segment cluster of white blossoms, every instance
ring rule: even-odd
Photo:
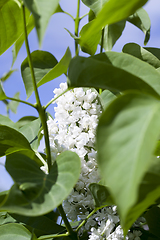
[[[54,161],[59,154],[64,151],[69,150],[77,153],[81,160],[81,173],[78,181],[68,198],[63,202],[63,206],[68,218],[69,219],[74,221],[86,219],[88,215],[94,208],[94,200],[88,186],[92,183],[98,183],[100,180],[96,159],[95,138],[96,129],[99,117],[102,112],[102,107],[98,99],[98,93],[92,89],[75,88],[70,90],[58,98],[56,101],[57,106],[54,108],[55,112],[55,119],[49,118],[47,123],[49,132],[50,143],[52,159]],[[116,211],[116,206],[111,207],[106,207],[99,210],[90,217],[82,228],[80,229],[81,233],[85,230],[92,232],[89,237],[90,240],[113,239],[123,239],[123,231],[119,224],[119,218]],[[59,88],[54,90],[55,97],[56,97],[63,93],[67,88],[67,83],[61,83]],[[139,240],[140,233],[136,231],[128,234],[126,239],[131,239]]]

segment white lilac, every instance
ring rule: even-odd
[[[94,203],[93,198],[89,189],[89,184],[99,182],[100,178],[98,171],[96,159],[95,136],[98,119],[102,111],[102,107],[98,100],[98,94],[95,90],[79,88],[75,88],[67,92],[58,98],[56,101],[57,106],[54,108],[55,112],[55,119],[49,118],[48,123],[50,143],[52,160],[53,162],[60,153],[67,150],[70,150],[77,153],[81,160],[81,173],[78,181],[68,198],[63,202],[63,206],[68,218],[68,219],[76,221],[80,219],[83,221],[94,208]],[[84,226],[79,230],[82,234],[84,230],[91,231],[90,240],[117,239],[123,239],[123,231],[119,223],[119,218],[117,214],[116,207],[112,206],[113,207],[106,207],[99,210],[88,219]],[[61,83],[59,88],[54,90],[55,98],[68,88],[66,83]],[[130,237],[125,239],[132,239],[139,240],[139,234],[133,239],[133,233],[130,233]]]

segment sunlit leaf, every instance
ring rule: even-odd
[[[31,53],[32,62],[34,70],[36,81],[38,83],[57,63],[57,61],[55,57],[50,53],[45,51],[37,50]],[[28,98],[30,96],[34,90],[31,73],[28,61],[28,59],[26,58],[21,65],[21,71],[25,87]]]
[[[19,2],[15,0],[11,0],[9,1],[5,1],[5,5],[3,0],[0,10],[0,20],[1,24],[0,31],[0,55],[6,51],[15,41],[19,38],[23,31],[23,27],[22,14],[21,6],[20,2]],[[25,16],[28,18],[29,17],[29,13]]]
[[[22,225],[15,223],[10,223],[0,226],[0,240],[8,240],[12,239],[21,240],[31,240],[31,236],[32,236],[31,232]],[[37,239],[36,237],[35,239]]]
[[[69,48],[68,47],[64,55],[60,61],[49,71],[48,71],[46,75],[44,75],[40,81],[39,81],[37,85],[38,87],[56,78],[65,73],[66,75],[67,71],[71,58],[71,53]]]
[[[138,9],[144,5],[147,1],[148,0],[131,0],[133,1],[124,0],[118,1],[120,0],[112,0],[106,2],[101,10],[99,11],[95,20],[93,20],[93,23],[88,30],[81,40],[81,44],[87,46],[87,48],[92,48],[95,44],[95,39],[96,33],[99,34],[99,32],[104,26],[112,24],[120,21],[124,19],[125,19],[132,14]]]
[[[79,177],[80,171],[80,160],[77,154],[69,151],[65,151],[58,156],[52,167],[51,172],[47,175],[42,171],[40,169],[38,165],[28,157],[20,154],[13,154],[7,157],[6,164],[6,168],[9,173],[12,177],[14,179],[15,183],[10,190],[8,195],[5,199],[0,206],[0,209],[26,216],[38,216],[46,213],[52,210],[61,204],[64,199],[69,195],[72,189],[76,183]]]
[[[24,3],[28,9],[32,12],[35,22],[35,24],[39,41],[40,45],[41,45],[45,31],[48,25],[49,20],[52,15],[58,8],[58,6],[59,0],[38,0],[23,0]]]
[[[109,188],[113,198],[118,208],[122,223],[125,222],[129,209],[135,204],[138,196],[138,188],[144,175],[147,171],[151,163],[151,159],[153,155],[157,139],[159,135],[160,123],[160,101],[150,95],[146,95],[137,92],[133,93],[128,93],[120,96],[111,103],[101,116],[98,127],[97,134],[98,162],[99,167],[106,186]]]
[[[147,12],[142,8],[140,8],[140,9],[136,11],[137,12],[130,16],[129,16],[127,20],[128,21],[133,24],[144,32],[145,36],[144,43],[144,45],[146,45],[150,38],[150,32],[151,24],[149,16]]]
[[[160,60],[154,55],[149,51],[148,52],[148,48],[144,48],[135,43],[129,43],[125,45],[122,50],[125,53],[127,53],[140,59],[143,61],[147,62],[148,63],[156,68],[159,68],[160,66]]]
[[[123,53],[111,52],[102,53],[88,58],[78,56],[72,59],[69,66],[68,75],[68,87],[92,87],[96,88],[107,89],[111,91],[121,92],[127,90],[136,89],[142,92],[149,93],[158,97],[160,93],[160,82],[159,73],[155,69],[155,68],[144,62],[128,54]]]

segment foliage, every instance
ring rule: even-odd
[[[57,0],[0,0],[0,54],[4,54],[7,49],[12,45],[13,59],[11,69],[0,78],[0,99],[6,106],[7,116],[0,115],[0,156],[6,156],[5,167],[15,183],[9,190],[0,193],[0,240],[19,239],[70,239],[74,240],[113,239],[160,239],[159,225],[160,221],[160,161],[158,157],[160,153],[160,143],[159,139],[160,127],[160,48],[142,47],[135,43],[125,44],[121,53],[111,51],[113,47],[123,33],[127,22],[134,25],[144,33],[144,46],[149,41],[151,24],[149,16],[142,7],[148,0],[77,0],[77,14],[75,18],[61,9],[61,2]],[[55,56],[49,52],[41,50],[30,52],[28,36],[35,27],[40,47],[52,14],[59,13],[67,14],[74,20],[75,28],[74,34],[67,30],[75,44],[75,54],[73,58],[69,46],[59,63]],[[14,72],[13,65],[24,42],[26,47],[27,55],[21,65],[22,80],[28,99],[34,91],[36,104],[21,100],[19,92],[12,97],[8,96],[5,91],[3,85]],[[41,103],[41,98],[37,88],[62,75],[66,75],[66,84],[61,84],[59,89],[54,90],[55,98],[50,100],[44,107]],[[38,117],[27,115],[14,123],[8,116],[10,111],[16,113],[19,103],[28,105],[37,111]],[[88,8],[88,23],[79,30],[81,18],[79,12],[82,1]],[[54,118],[46,111],[49,105],[57,102]],[[43,135],[45,143],[45,153],[39,153],[39,147]],[[97,51],[99,44],[101,52]]]

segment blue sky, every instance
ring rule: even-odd
[[[42,50],[49,51],[59,60],[62,58],[68,46],[69,46],[73,57],[74,55],[74,42],[73,40],[64,28],[68,29],[74,34],[74,23],[72,19],[68,16],[62,13],[57,14],[53,15],[50,21],[43,41]],[[20,95],[21,99],[26,100],[26,96],[25,91],[22,80],[20,70],[20,66],[22,62],[26,57],[26,52],[24,44],[20,51],[17,59],[14,65],[14,68],[19,69],[11,77],[8,81],[5,82],[4,87],[7,96],[13,97],[16,92],[20,91]],[[149,47],[160,47],[160,30],[159,26],[160,18],[160,0],[150,0],[144,7],[148,13],[150,17],[151,21],[151,37],[149,43],[146,45]],[[121,51],[124,44],[129,42],[133,42],[137,43],[143,47],[144,35],[140,30],[128,23],[123,33],[122,37],[118,40],[113,49],[115,51]],[[59,86],[60,82],[66,82],[65,76],[62,76],[46,84],[39,88],[39,93],[41,98],[42,104],[46,104],[53,96],[53,92],[54,88]],[[0,77],[9,70],[12,62],[12,46],[4,54],[0,56]],[[16,114],[11,113],[10,117],[13,121],[17,121],[20,118],[26,115],[35,115],[37,114],[35,110],[21,103],[18,108],[18,113]],[[11,186],[12,182],[11,178],[9,177],[4,168],[3,165],[0,165],[0,191],[7,189]],[[68,12],[74,16],[76,15],[76,8],[77,0],[61,0],[60,3],[62,9]],[[29,41],[31,52],[38,49],[38,43],[36,33],[34,29],[29,36]],[[88,8],[83,4],[81,4],[81,16],[88,12]],[[4,103],[0,102],[0,114],[6,114]],[[53,115],[54,113],[54,109],[52,104],[47,110]],[[35,99],[33,93],[29,100],[30,102],[35,103]],[[82,21],[80,27],[87,22],[87,16]],[[4,159],[0,159],[1,162],[4,163]]]

